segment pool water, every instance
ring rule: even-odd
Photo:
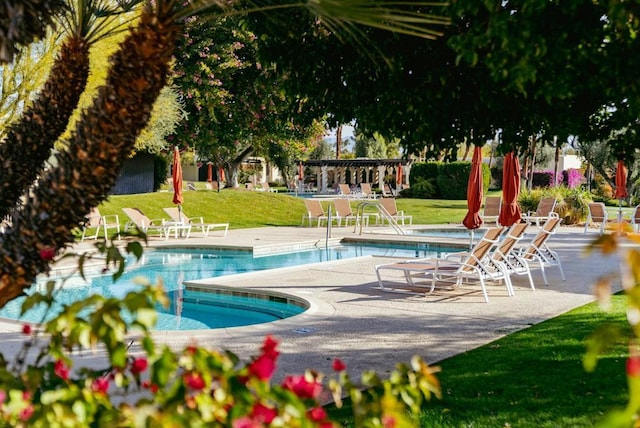
[[[152,282],[161,277],[171,302],[169,308],[158,308],[159,316],[156,330],[189,330],[231,327],[269,322],[289,317],[304,312],[307,307],[303,301],[290,300],[269,296],[242,296],[238,293],[206,292],[185,289],[182,283],[186,281],[282,267],[294,266],[371,255],[383,255],[409,258],[416,257],[440,257],[448,253],[461,250],[429,244],[415,244],[407,246],[345,244],[335,247],[254,257],[251,252],[213,249],[158,249],[146,251],[138,263],[129,260],[125,272],[117,282],[113,283],[111,274],[86,274],[86,281],[79,277],[72,277],[57,292],[57,303],[69,304],[95,294],[111,297],[123,297],[129,292],[139,287],[133,280],[137,277],[143,276]],[[39,323],[46,315],[43,307],[35,307],[21,318],[20,313],[23,297],[12,301],[0,310],[0,317]],[[28,292],[34,292],[38,288],[37,283]]]
[[[461,229],[448,229],[445,228],[441,229],[408,229],[406,232],[411,235],[429,236],[450,238],[454,238],[469,239],[471,235],[471,231],[467,229],[459,228]],[[474,237],[481,237],[486,231],[486,229],[476,229],[472,231],[474,232]]]

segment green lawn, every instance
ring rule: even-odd
[[[609,323],[623,327],[627,326],[625,315],[625,296],[614,296],[612,310],[606,314],[595,304],[589,304],[486,345],[443,361],[437,364],[442,370],[438,375],[443,394],[442,400],[434,399],[425,405],[420,425],[424,427],[488,427],[592,427],[602,420],[607,411],[624,407],[628,398],[625,373],[626,344],[619,344],[601,359],[593,373],[587,373],[582,367],[582,358],[585,352],[585,339],[600,326]],[[340,410],[330,409],[332,417],[350,427],[350,411],[349,407]]]
[[[203,217],[206,223],[230,223],[230,228],[243,228],[269,226],[299,226],[305,210],[303,199],[284,193],[260,192],[225,189],[219,192],[202,190],[185,191],[183,208],[186,215],[190,217]],[[419,224],[461,223],[467,210],[466,201],[411,199],[398,198],[397,203],[398,209],[413,217],[413,222]],[[118,214],[122,226],[128,220],[122,211],[123,207],[138,207],[151,219],[168,218],[162,208],[173,206],[171,191],[145,194],[111,196],[108,201],[99,207],[102,214]],[[351,207],[356,208],[355,200]]]
[[[585,373],[581,362],[585,349],[585,338],[606,321],[626,326],[624,297],[614,296],[614,311],[605,314],[594,304],[584,306],[559,317],[510,335],[505,338],[439,363],[442,369],[438,376],[442,384],[443,400],[434,399],[425,408],[421,424],[425,427],[592,427],[611,409],[624,406],[626,398],[625,363],[626,347],[622,343],[606,355],[594,373]],[[303,200],[286,194],[225,190],[218,192],[200,190],[185,192],[184,210],[189,217],[203,216],[206,222],[229,222],[232,228],[241,228],[277,225],[298,226],[305,210]],[[415,224],[461,223],[466,211],[466,201],[403,199],[397,199],[398,208],[413,216]],[[161,208],[172,206],[172,195],[169,191],[152,194],[113,196],[100,207],[103,214],[119,214],[122,225],[126,220],[121,207],[139,207],[151,218],[167,217]],[[333,415],[349,425],[349,409],[332,411]]]

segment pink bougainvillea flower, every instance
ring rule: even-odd
[[[22,333],[26,335],[30,335],[32,333],[32,329],[31,325],[27,324],[24,324],[22,328]]]
[[[308,415],[309,419],[315,422],[320,422],[326,419],[327,415],[326,411],[321,407],[314,407],[308,411]]]
[[[109,386],[109,380],[105,377],[102,377],[95,379],[92,384],[92,391],[98,393],[106,394],[108,390]]]
[[[19,416],[20,420],[25,422],[29,420],[33,414],[34,413],[34,409],[33,405],[29,404],[26,408],[20,411]]]
[[[57,360],[54,364],[54,373],[59,377],[64,380],[68,380],[69,376],[70,370],[66,363],[62,360]]]
[[[42,260],[47,261],[51,261],[55,257],[55,253],[56,253],[55,249],[51,247],[43,247],[39,252],[39,254]]]
[[[387,415],[383,415],[381,419],[384,428],[395,428],[397,425],[396,420],[393,416]]]
[[[3,404],[5,401],[7,396],[5,391],[4,390],[0,390],[0,404]]]
[[[337,358],[336,357],[333,361],[332,366],[333,370],[337,372],[340,372],[346,369],[346,364],[341,360]]]
[[[277,410],[266,406],[261,403],[256,403],[253,408],[250,416],[251,416],[252,420],[265,424],[270,424],[274,420],[278,413]]]
[[[190,388],[197,391],[202,390],[205,386],[205,381],[199,373],[189,372],[184,375],[184,383]]]
[[[279,343],[271,336],[267,336],[265,339],[262,349],[262,351],[263,355],[267,356],[275,360],[278,357],[279,353],[276,349],[277,344]]]
[[[634,377],[636,377],[640,376],[640,355],[632,355],[627,359],[626,368],[627,375]]]
[[[316,379],[309,380],[303,375],[291,375],[286,377],[283,383],[283,387],[290,390],[300,398],[305,399],[309,398],[314,399],[318,397],[322,391],[322,385],[315,380]]]
[[[138,358],[137,358],[132,361],[130,369],[133,374],[139,374],[146,370],[148,366],[148,362],[146,358],[144,357],[140,357]]]
[[[236,419],[232,422],[232,428],[263,428],[263,424],[259,422],[254,420],[248,416],[245,416],[240,418]]]
[[[254,360],[248,367],[250,375],[254,376],[259,379],[263,381],[269,380],[273,374],[276,368],[275,360],[267,355],[263,354]]]
[[[153,393],[155,394],[158,390],[159,389],[158,385],[152,383],[148,380],[146,380],[142,382],[142,387],[148,389]]]

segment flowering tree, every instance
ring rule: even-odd
[[[268,65],[259,61],[256,54],[256,36],[245,28],[241,19],[237,17],[228,17],[215,20],[191,18],[184,29],[185,36],[178,40],[175,57],[173,84],[180,90],[181,100],[187,110],[187,114],[173,137],[178,144],[195,148],[200,158],[225,168],[231,186],[238,187],[237,168],[247,157],[256,154],[272,156],[285,171],[289,163],[312,149],[324,133],[324,127],[316,125],[323,114],[309,112],[303,100],[285,92],[282,87],[282,80],[288,78]]]

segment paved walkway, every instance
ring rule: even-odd
[[[493,341],[505,335],[558,315],[594,300],[593,287],[597,276],[617,269],[617,258],[596,253],[585,255],[584,248],[598,235],[594,232],[585,236],[579,228],[562,228],[550,241],[550,246],[560,253],[567,279],[564,283],[556,267],[548,271],[550,286],[543,286],[539,270],[534,272],[535,291],[531,290],[526,277],[514,277],[515,296],[508,298],[505,286],[489,285],[489,303],[485,303],[478,287],[469,286],[453,291],[440,291],[426,297],[384,292],[378,288],[374,265],[396,261],[392,258],[374,256],[222,277],[188,283],[266,289],[295,295],[309,300],[313,306],[306,313],[288,319],[256,326],[200,331],[155,333],[157,339],[175,346],[191,343],[234,351],[245,361],[257,353],[265,335],[272,334],[279,340],[282,353],[276,378],[310,368],[330,373],[333,357],[342,358],[353,375],[372,368],[382,375],[392,370],[397,362],[408,362],[413,355],[420,355],[430,364]],[[267,227],[256,229],[230,230],[226,238],[215,232],[207,238],[190,238],[186,240],[150,240],[153,246],[172,245],[254,248],[255,252],[308,248],[324,244],[328,239],[326,230],[313,227]],[[351,228],[333,228],[330,239],[395,240],[398,236],[383,232],[383,228],[370,228],[377,233],[357,233]],[[4,351],[20,338],[14,333],[19,327],[14,323],[0,323],[1,338]],[[408,236],[401,239],[424,242],[434,241],[426,237]],[[452,240],[465,245],[466,240]]]

